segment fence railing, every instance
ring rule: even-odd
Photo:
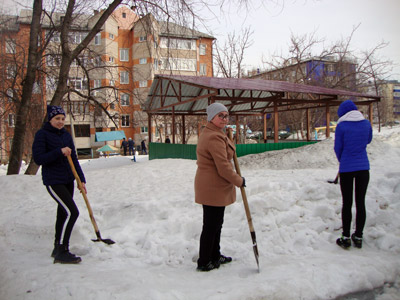
[[[179,144],[153,143],[149,143],[149,159],[159,159],[174,158],[189,159],[196,160],[196,149],[197,145],[189,144],[183,145]],[[316,143],[317,141],[293,141],[288,142],[277,143],[273,143],[247,144],[240,144],[236,145],[237,157],[244,156],[250,154],[263,153],[261,152],[280,150],[284,149],[301,147],[307,145]]]

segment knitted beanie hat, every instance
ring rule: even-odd
[[[223,112],[223,111],[228,112],[228,110],[223,104],[219,103],[213,103],[207,107],[207,121],[211,121],[218,113]]]
[[[65,116],[66,115],[64,110],[63,110],[61,106],[55,106],[47,105],[47,109],[48,121],[49,121],[54,117],[57,115],[61,114]]]

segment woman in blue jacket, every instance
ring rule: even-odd
[[[51,256],[54,257],[54,263],[79,263],[82,259],[69,252],[69,242],[72,230],[79,215],[79,211],[73,199],[74,185],[74,176],[68,162],[67,157],[70,155],[81,180],[83,188],[86,193],[85,178],[77,158],[73,141],[71,136],[64,127],[65,121],[65,112],[60,106],[47,106],[48,122],[36,133],[32,148],[33,156],[35,163],[42,166],[42,175],[43,183],[51,196],[58,204],[55,228],[55,237],[54,248]]]
[[[358,111],[356,105],[350,100],[346,100],[339,106],[338,113],[339,118],[335,133],[335,142],[334,149],[338,160],[340,164],[339,170],[340,176],[340,183],[343,202],[342,213],[342,224],[343,228],[342,237],[337,240],[337,244],[346,249],[351,246],[351,239],[356,247],[361,248],[362,244],[363,231],[366,218],[365,197],[369,181],[369,171],[370,167],[366,149],[372,138],[372,128],[370,122],[363,117],[362,113]],[[352,217],[353,189],[354,182],[355,185],[356,223],[356,228],[350,239],[350,230]]]

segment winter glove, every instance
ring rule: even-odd
[[[246,187],[246,184],[244,176],[243,178],[242,176],[243,182],[241,187]]]

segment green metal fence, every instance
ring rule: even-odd
[[[196,160],[196,145],[189,144],[185,145],[179,144],[151,143],[149,145],[149,160],[155,159],[174,158],[189,159]],[[263,144],[265,143],[255,144],[240,144],[236,145],[237,157],[269,151],[270,151],[301,147],[307,145],[316,143],[318,141],[291,141],[289,142],[275,143],[271,143]]]

